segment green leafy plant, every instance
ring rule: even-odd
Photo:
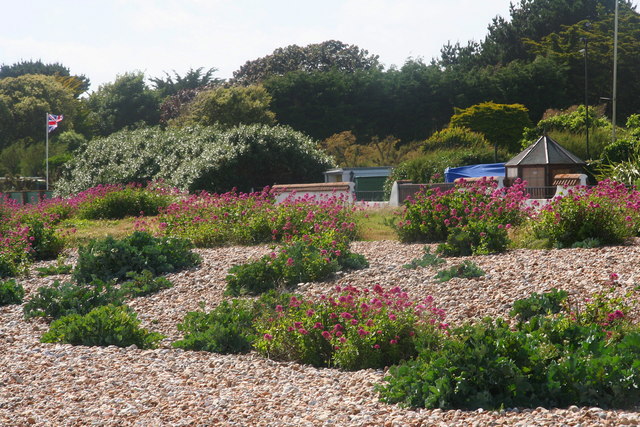
[[[566,302],[566,292],[554,290],[545,294],[532,294],[529,298],[516,301],[512,312],[521,320],[514,326],[503,319],[485,319],[479,323],[469,324],[453,329],[434,347],[420,349],[418,357],[390,369],[386,382],[376,387],[385,402],[417,407],[452,409],[495,409],[503,407],[566,407],[570,405],[616,408],[632,407],[640,397],[640,389],[634,386],[640,379],[640,329],[624,314],[627,309],[621,297],[612,298],[609,292],[596,294],[593,299],[588,299],[584,310],[578,313],[570,311],[575,305]]]
[[[21,304],[25,293],[24,289],[21,284],[17,283],[14,279],[9,279],[11,280],[0,281],[0,306],[15,304]]]
[[[417,258],[411,261],[410,263],[403,265],[403,268],[410,269],[414,269],[418,267],[426,267],[437,266],[447,262],[441,258],[434,254],[430,254],[430,249],[428,246],[424,246],[424,253],[422,258]]]
[[[134,345],[142,349],[155,348],[158,342],[164,338],[161,334],[149,331],[139,327],[140,323],[135,312],[126,306],[119,306],[110,304],[96,308],[84,315],[74,314],[62,317],[51,324],[49,331],[42,336],[41,342],[48,343],[66,343],[74,345],[95,346],[107,346],[112,345],[123,347]]]
[[[160,277],[154,276],[152,272],[148,270],[144,270],[140,273],[132,272],[127,273],[127,277],[129,280],[121,284],[120,291],[125,297],[134,297],[145,296],[156,293],[162,290],[168,289],[173,287],[173,283],[165,277]]]
[[[554,288],[549,292],[540,294],[536,293],[532,293],[528,298],[515,301],[509,315],[518,318],[520,322],[525,322],[535,316],[542,315],[555,314],[560,312],[566,307],[568,294],[566,291]]]
[[[200,256],[190,250],[192,246],[188,240],[184,239],[165,237],[157,238],[146,232],[137,231],[120,241],[110,237],[91,241],[88,245],[80,247],[78,251],[79,255],[73,277],[79,283],[86,283],[96,278],[103,280],[118,279],[124,279],[129,272],[141,272],[148,269],[155,275],[167,273],[194,266],[200,264]]]
[[[73,270],[73,266],[69,264],[64,264],[64,259],[59,256],[56,263],[57,264],[45,267],[40,267],[36,268],[40,277],[44,277],[52,275],[66,274],[70,274]]]
[[[445,269],[438,272],[435,277],[437,279],[441,282],[445,282],[457,277],[460,278],[474,278],[484,276],[485,272],[474,263],[468,260],[464,260],[461,264],[455,265],[448,269]]]
[[[120,219],[129,216],[134,216],[145,215],[150,216],[157,215],[161,209],[167,206],[173,201],[173,197],[169,194],[154,191],[150,189],[128,186],[130,187],[117,188],[99,197],[89,198],[79,206],[77,216],[82,219]]]
[[[331,232],[311,236],[306,235],[283,246],[278,252],[274,251],[254,262],[232,267],[226,279],[227,283],[227,294],[233,295],[252,294],[258,294],[279,287],[293,286],[301,282],[315,281],[324,279],[341,268],[366,268],[369,264],[364,257],[350,252],[348,246],[348,241],[345,237]]]
[[[36,294],[29,299],[23,309],[25,318],[44,317],[54,319],[73,314],[84,315],[97,307],[109,304],[121,305],[125,296],[115,285],[113,281],[103,281],[96,279],[88,284],[79,284],[56,281],[50,286],[44,286],[37,289]]]
[[[256,327],[259,337],[254,345],[258,352],[276,360],[290,360],[317,366],[327,366],[350,370],[385,367],[416,355],[416,336],[421,332],[421,342],[426,346],[437,341],[440,331],[448,327],[442,321],[445,313],[436,307],[431,297],[419,301],[413,300],[398,287],[388,290],[377,285],[372,289],[360,289],[350,286],[344,288],[336,287],[336,295],[324,295],[314,300],[304,300],[292,295],[287,304],[278,305],[270,312],[259,318]]]

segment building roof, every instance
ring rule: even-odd
[[[555,140],[544,134],[538,140],[523,151],[504,164],[507,167],[511,166],[534,165],[546,165],[551,164],[574,165],[585,165],[585,162],[561,146]]]

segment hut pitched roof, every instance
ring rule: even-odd
[[[561,146],[554,140],[548,136],[542,136],[534,143],[506,163],[505,166],[534,165],[558,164],[569,165],[573,164],[578,165],[585,165],[585,162]]]

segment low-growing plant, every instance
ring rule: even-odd
[[[567,304],[568,292],[554,288],[549,292],[539,294],[534,292],[527,298],[518,300],[514,302],[512,310],[510,312],[510,316],[517,317],[520,322],[525,322],[535,316],[542,315],[555,314],[561,312]]]
[[[150,295],[158,292],[162,290],[168,289],[173,287],[173,283],[165,277],[154,276],[152,272],[148,270],[144,270],[140,273],[130,272],[126,276],[129,280],[120,285],[120,291],[126,298],[131,298]]]
[[[14,229],[4,229],[3,224],[0,224],[0,278],[7,277],[12,277],[22,273],[26,272],[30,259],[31,246],[28,237],[29,228],[25,227],[18,227]]]
[[[437,272],[435,277],[438,281],[442,282],[446,282],[454,278],[473,278],[485,276],[485,272],[473,262],[468,260],[466,260],[459,264],[455,265],[447,269],[442,270]]]
[[[123,347],[134,345],[141,349],[156,348],[158,342],[164,338],[160,333],[150,332],[140,327],[140,323],[135,312],[126,306],[110,304],[96,308],[84,315],[74,314],[62,317],[51,324],[49,331],[42,336],[41,342],[48,343],[66,343],[74,345],[95,346],[108,346],[112,345]]]
[[[36,268],[40,277],[44,277],[52,275],[66,274],[70,274],[73,270],[73,266],[69,264],[64,264],[64,259],[59,256],[55,265],[45,266],[47,267],[40,267]]]
[[[328,232],[316,235],[305,235],[300,239],[294,240],[289,243],[254,262],[232,267],[226,279],[227,283],[227,295],[257,294],[280,287],[288,287],[304,282],[322,280],[342,268],[358,269],[367,267],[368,263],[362,255],[354,254],[350,252],[347,239],[334,232]]]
[[[359,289],[352,286],[336,287],[334,295],[324,295],[314,300],[304,300],[292,295],[288,304],[279,305],[268,315],[261,317],[256,326],[259,338],[254,345],[259,353],[276,360],[290,360],[317,366],[327,366],[350,370],[370,368],[382,368],[412,357],[416,354],[416,336],[420,334],[422,343],[435,342],[447,325],[442,322],[445,313],[436,307],[432,298],[428,297],[421,301],[413,300],[398,287],[387,291],[378,285],[371,289]]]
[[[598,242],[602,244],[621,244],[628,238],[634,235],[638,216],[638,196],[621,185],[608,182],[602,182],[592,189],[579,188],[565,196],[557,198],[543,208],[533,223],[533,233],[538,238],[546,238],[557,247],[570,247],[576,243],[582,247]]]
[[[640,329],[615,310],[615,301],[608,301],[606,310],[614,320],[603,327],[602,316],[580,318],[564,309],[557,313],[544,315],[542,311],[548,307],[552,312],[563,299],[562,291],[546,296],[534,295],[526,300],[516,301],[517,314],[524,317],[514,326],[502,319],[486,319],[480,323],[470,324],[451,330],[449,334],[441,339],[439,346],[421,350],[417,358],[391,368],[384,384],[377,386],[383,401],[416,407],[452,409],[494,409],[506,407],[566,407],[570,405],[612,408],[624,408],[634,406],[640,397],[640,389],[635,386],[640,380]],[[538,309],[530,312],[521,308],[531,302],[538,305]]]
[[[21,304],[23,300],[25,293],[24,289],[21,284],[17,283],[14,279],[9,279],[11,280],[0,281],[0,306],[16,304]]]
[[[496,184],[486,180],[473,183],[463,183],[450,190],[444,192],[437,188],[423,190],[407,201],[402,219],[397,224],[397,230],[401,241],[407,242],[420,241],[430,242],[447,241],[442,247],[441,252],[453,255],[485,254],[505,251],[508,242],[507,229],[524,221],[528,216],[528,209],[525,205],[526,198],[523,183],[517,182],[510,187],[497,189]]]
[[[82,219],[120,219],[130,216],[138,216],[142,215],[151,216],[158,215],[159,211],[167,206],[173,201],[174,197],[166,192],[154,191],[153,189],[130,185],[128,186],[114,186],[113,190],[99,196],[88,198],[78,206],[77,216]]]
[[[80,246],[78,260],[72,276],[79,283],[86,283],[96,278],[103,280],[124,279],[129,272],[141,272],[148,269],[155,275],[167,273],[194,266],[200,263],[200,256],[191,251],[192,245],[187,239],[164,237],[157,238],[146,232],[137,231],[125,238],[120,240],[108,237],[91,241],[87,246]]]
[[[88,284],[79,284],[56,281],[50,286],[44,286],[37,289],[36,294],[29,299],[23,308],[26,319],[37,317],[45,317],[54,319],[73,314],[83,315],[100,306],[110,304],[121,305],[125,297],[115,285],[115,282],[96,279]]]
[[[432,267],[440,265],[446,262],[445,260],[441,258],[434,254],[430,253],[430,247],[425,245],[424,250],[423,258],[417,258],[411,261],[410,263],[403,265],[403,268],[408,269],[415,269],[418,267]]]
[[[184,338],[173,343],[173,347],[199,351],[206,351],[225,354],[245,353],[251,350],[256,337],[254,322],[256,316],[253,300],[239,300],[235,299],[230,302],[224,300],[214,309],[207,314],[203,311],[189,312],[178,326],[178,330],[184,333]]]

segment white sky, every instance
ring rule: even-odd
[[[496,15],[509,18],[509,0],[254,0],[108,0],[99,2],[94,0],[0,0],[0,64],[11,64],[24,60],[41,60],[46,63],[58,62],[69,68],[72,74],[85,74],[92,82],[91,90],[96,90],[100,84],[111,82],[120,74],[130,71],[143,71],[147,77],[164,77],[164,72],[183,74],[191,68],[217,68],[216,78],[230,78],[233,72],[247,61],[268,55],[276,48],[296,44],[301,46],[333,39],[358,46],[380,56],[380,61],[387,67],[393,64],[401,66],[408,57],[423,58],[426,62],[439,55],[440,48],[449,41],[465,44],[470,40],[481,41],[487,33],[487,27]]]

